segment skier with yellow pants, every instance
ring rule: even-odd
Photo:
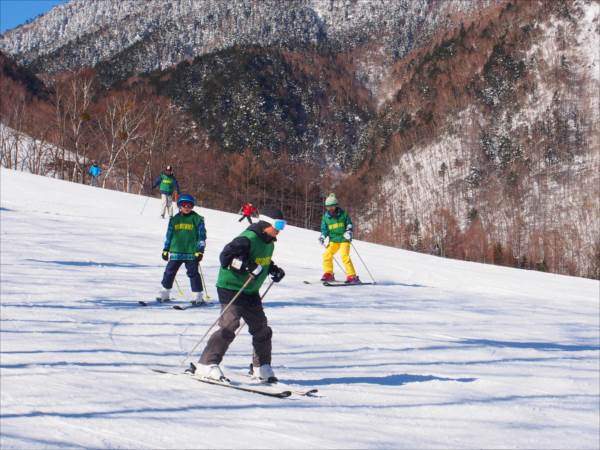
[[[348,214],[342,209],[338,207],[337,198],[333,192],[325,199],[325,204],[326,210],[322,218],[321,227],[321,234],[319,238],[320,245],[325,245],[325,239],[330,238],[323,256],[323,263],[324,273],[321,279],[323,282],[335,281],[333,270],[333,259],[335,254],[340,251],[346,275],[345,283],[351,284],[360,282],[359,278],[356,274],[350,255],[353,227],[352,222]]]

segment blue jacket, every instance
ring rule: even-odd
[[[100,176],[101,172],[102,174],[102,170],[97,164],[93,165],[89,168],[88,172],[91,176],[96,177]]]

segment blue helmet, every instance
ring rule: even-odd
[[[189,202],[195,205],[195,201],[194,197],[188,194],[184,194],[179,196],[177,202],[177,206],[180,207],[182,202]]]

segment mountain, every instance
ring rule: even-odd
[[[387,242],[403,242],[404,246],[460,258],[484,260],[544,269],[550,266],[562,273],[586,273],[596,277],[600,261],[600,121],[599,98],[600,86],[599,25],[600,5],[596,2],[576,1],[572,2],[510,2],[492,6],[427,47],[414,52],[391,70],[389,98],[370,125],[372,157],[364,166],[362,183],[370,188],[363,198],[372,233]]]
[[[56,7],[35,21],[4,33],[0,39],[0,49],[17,57],[19,61],[36,71],[53,72],[107,62],[130,75],[170,67],[184,60],[236,46],[251,46],[296,48],[314,45],[337,52],[370,47],[369,53],[359,57],[357,76],[366,80],[378,79],[381,70],[371,62],[389,62],[400,58],[417,45],[421,44],[436,30],[452,23],[452,17],[481,7],[485,3],[468,0],[384,0],[376,2],[364,1],[302,0],[236,0],[232,1],[210,0],[153,0],[142,2],[135,0],[74,0]]]
[[[388,67],[418,45],[425,43],[434,31],[454,25],[456,16],[481,7],[482,3],[468,0],[450,2],[439,0],[387,0],[379,2],[348,2],[324,0],[262,1],[239,0],[228,2],[217,0],[137,1],[102,0],[94,2],[73,1],[57,7],[33,22],[5,33],[0,39],[0,49],[14,56],[19,62],[35,72],[48,74],[85,67],[96,67],[103,85],[113,86],[131,77],[146,73],[176,72],[175,78],[167,87],[168,93],[190,110],[194,116],[226,150],[265,149],[319,159],[346,167],[355,165],[363,159],[366,152],[365,132],[381,81]]]

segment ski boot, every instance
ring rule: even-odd
[[[361,282],[358,276],[354,275],[351,275],[347,276],[345,283],[348,284],[360,284]]]
[[[170,296],[170,289],[168,289],[164,288],[160,290],[159,295],[157,298],[157,301],[160,302],[167,302],[171,301]]]
[[[329,272],[325,272],[321,278],[322,283],[323,282],[328,282],[335,281],[334,274]]]
[[[278,379],[275,375],[270,365],[266,364],[262,365],[258,368],[250,364],[250,374],[252,378],[262,383],[269,384],[277,383]]]

